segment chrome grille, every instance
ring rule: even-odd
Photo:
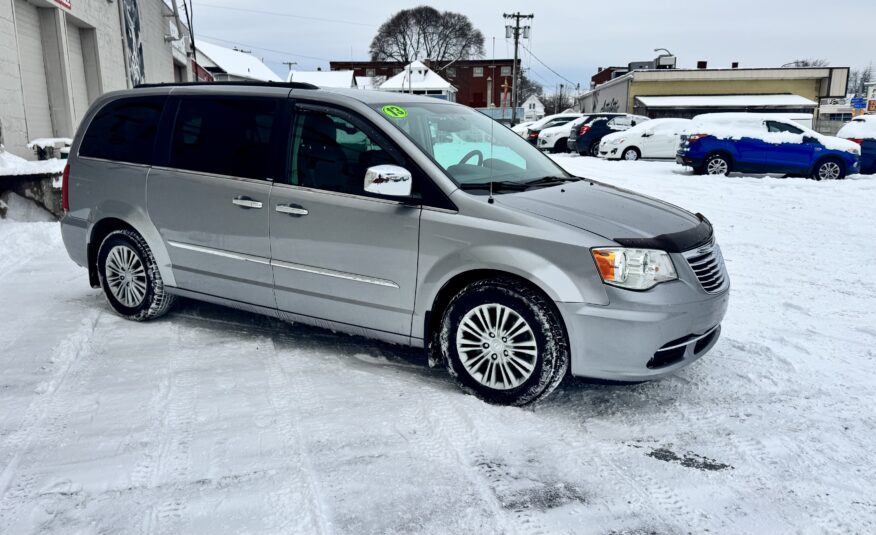
[[[728,279],[724,260],[719,246],[712,240],[710,243],[693,250],[685,252],[683,255],[692,269],[703,289],[709,293],[717,293],[725,289],[728,283]]]

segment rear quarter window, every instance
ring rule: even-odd
[[[151,164],[160,119],[166,98],[161,96],[120,99],[105,105],[95,116],[86,130],[79,151],[79,156],[105,159],[115,161],[142,164]]]

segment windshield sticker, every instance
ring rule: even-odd
[[[406,109],[400,106],[394,105],[387,105],[382,108],[383,113],[393,118],[402,118],[407,117],[408,113]]]

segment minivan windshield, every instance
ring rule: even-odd
[[[518,190],[528,184],[548,185],[556,181],[573,180],[570,175],[513,131],[483,114],[467,107],[446,103],[433,103],[379,104],[374,107],[438,163],[458,186],[468,189],[475,189],[479,186],[502,184],[508,186],[507,190]]]

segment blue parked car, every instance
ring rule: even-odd
[[[692,167],[697,174],[724,175],[734,172],[743,172],[760,174],[775,173],[793,176],[811,177],[817,180],[840,179],[860,171],[860,146],[854,142],[820,134],[780,115],[744,113],[718,113],[696,116],[689,135],[683,137],[676,159],[679,164]]]
[[[861,174],[876,174],[876,115],[863,115],[855,118],[838,132],[837,137],[853,141],[861,146]]]

